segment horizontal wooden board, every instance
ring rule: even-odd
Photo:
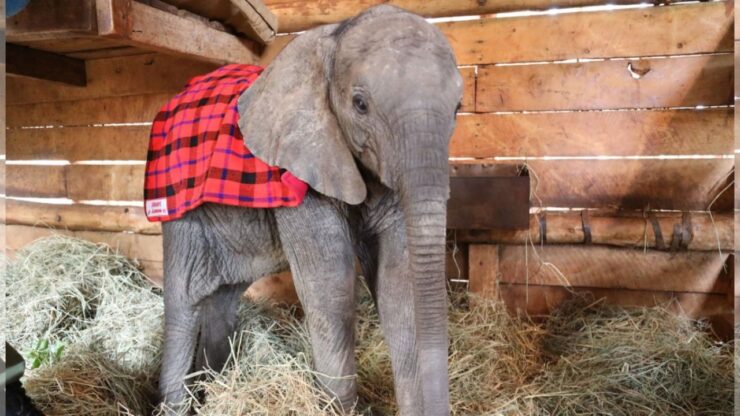
[[[283,33],[301,31],[318,25],[337,22],[354,16],[369,7],[381,4],[389,4],[394,5],[426,17],[442,17],[475,15],[524,10],[545,10],[557,8],[579,7],[605,4],[604,0],[504,0],[491,1],[469,0],[339,0],[330,2],[311,0],[264,0],[265,5],[278,17],[279,29]],[[616,0],[608,3],[623,5],[640,3],[642,0]]]
[[[223,0],[204,2],[200,0],[164,0],[164,3],[171,5],[171,11],[181,14],[186,11],[193,13],[192,18],[222,22],[226,22],[239,33],[261,43],[267,43],[274,37],[277,30],[277,18],[266,6],[261,0],[243,0],[239,1]],[[161,7],[161,5],[151,4],[156,7]],[[162,9],[169,10],[170,6]]]
[[[455,53],[458,64],[465,65],[542,61],[554,61],[578,58],[602,58],[675,55],[732,51],[732,18],[721,1],[708,4],[661,7],[603,12],[573,13],[554,16],[533,16],[513,18],[484,18],[477,20],[436,23],[447,37]],[[265,48],[259,62],[263,65],[268,64],[295,35],[280,36]],[[423,5],[442,2],[468,4],[473,1],[435,0]],[[352,2],[354,8],[365,2],[376,4],[378,0],[364,0],[360,3]],[[542,7],[552,1],[531,0]],[[501,2],[487,2],[483,7],[496,7]],[[303,8],[303,3],[290,0],[275,0],[289,2]],[[329,11],[332,6],[322,3],[319,9]],[[421,2],[408,0],[422,7]]]
[[[66,55],[67,54],[124,46],[119,42],[96,36],[75,36],[66,38],[33,40],[25,41],[12,41],[15,43],[33,48]]]
[[[41,223],[56,227],[77,230],[129,231],[157,234],[162,233],[159,224],[148,222],[142,208],[77,205],[55,205],[8,200],[5,222],[15,224],[34,225]],[[530,228],[525,230],[455,230],[449,234],[449,252],[457,245],[459,249],[457,256],[458,264],[461,268],[459,277],[466,276],[467,254],[466,249],[467,243],[495,243],[521,245],[527,243],[537,244],[541,241],[540,222],[545,223],[548,244],[580,244],[585,241],[581,212],[563,213],[551,213],[530,216]],[[589,225],[591,232],[591,244],[643,249],[656,249],[656,239],[653,224],[648,218],[636,214],[629,216],[612,213],[596,213],[589,214]],[[692,237],[687,246],[688,250],[717,253],[719,248],[728,253],[734,249],[734,225],[732,213],[714,213],[711,218],[708,213],[691,213],[690,220]],[[654,213],[660,232],[667,250],[673,240],[675,227],[683,223],[682,213]],[[450,276],[458,276],[458,270],[447,269]]]
[[[105,59],[121,57],[129,57],[137,55],[151,54],[151,51],[144,50],[139,48],[127,46],[117,46],[115,47],[85,51],[74,52],[66,54],[68,56],[81,59],[88,60]]]
[[[588,222],[591,232],[591,244],[643,249],[660,248],[656,242],[655,227],[651,218],[654,216],[666,249],[670,249],[677,226],[681,226],[684,222],[682,213],[657,212],[643,213],[610,212],[600,213],[596,211],[588,214]],[[582,213],[578,211],[571,212],[550,212],[538,214],[530,214],[530,225],[528,229],[522,230],[455,230],[455,240],[462,243],[535,244],[542,242],[542,226],[544,225],[547,244],[580,244],[585,242]],[[720,249],[731,252],[735,246],[734,236],[740,233],[734,233],[735,224],[740,224],[740,220],[735,223],[732,212],[714,213],[710,217],[709,213],[694,212],[690,214],[691,233],[692,237],[687,246],[687,250],[716,252]]]
[[[71,165],[67,172],[67,191],[68,197],[74,200],[126,200],[139,201],[143,199],[144,165],[122,165],[106,166],[84,165]]]
[[[696,106],[729,105],[733,103],[733,54],[630,60],[614,60],[578,63],[565,63],[509,66],[480,66],[478,71],[475,112],[558,110],[580,110],[634,108],[691,107]]]
[[[673,55],[732,51],[733,23],[732,14],[728,14],[724,3],[709,3],[612,11],[498,19],[494,18],[457,22],[438,23],[440,29],[446,34],[456,53],[458,64],[481,64],[563,60],[577,58],[598,58]]]
[[[119,96],[161,93],[178,93],[192,77],[206,73],[216,68],[216,65],[162,54],[149,53],[144,55],[130,56],[90,61],[86,63],[87,79],[87,86],[83,88],[61,85],[33,79],[21,78],[9,78],[7,84],[7,105],[62,101],[80,100],[96,98],[109,98]]]
[[[734,165],[734,159],[612,160],[531,160],[527,162],[532,178],[532,206],[584,208],[611,208],[705,210],[725,186],[731,182]],[[488,169],[495,169],[497,164],[455,162],[452,167],[453,174],[459,175],[486,176]],[[713,210],[718,211],[733,209],[733,193],[731,188],[724,192],[713,205]]]
[[[675,253],[602,247],[566,246],[511,246],[501,245],[499,256],[499,282],[549,286],[568,286],[615,289],[649,290],[724,294],[732,292],[732,275],[724,270],[729,254],[720,255],[716,252],[685,252]]]
[[[32,197],[67,198],[77,201],[84,200],[108,200],[141,201],[143,196],[144,165],[77,165],[55,166],[20,165],[8,165],[6,171],[6,192],[9,196]]]
[[[53,126],[87,126],[99,124],[151,122],[160,108],[170,100],[174,94],[174,93],[140,95],[120,97],[89,99],[74,101],[65,101],[34,104],[13,105],[7,107],[7,119],[8,127]]]
[[[6,156],[7,160],[30,160],[34,159],[49,160],[67,160],[72,162],[83,160],[146,160],[150,128],[146,126],[119,126],[115,127],[82,127],[27,129],[12,129],[7,131]]]
[[[591,208],[611,208],[705,210],[732,178],[733,159],[690,159],[686,160],[531,160],[528,165],[536,181],[533,185],[533,206]],[[81,165],[53,166],[9,165],[7,169],[7,193],[11,196],[66,197],[75,200],[140,200],[142,194],[144,165]],[[716,211],[731,210],[733,202],[732,187],[717,199],[712,208]],[[475,175],[487,175],[487,164],[477,164],[465,166],[456,163],[452,170],[468,169]]]
[[[521,114],[475,114],[458,116],[457,125],[450,147],[450,157],[490,158],[498,156],[599,156],[604,155],[621,156],[678,154],[682,155],[703,154],[719,155],[733,153],[733,108],[721,108],[699,111],[687,110],[633,111],[547,113]]]
[[[67,178],[66,173],[67,166],[5,165],[5,174],[2,178],[6,194],[10,196],[22,196],[56,198],[63,198],[67,196],[66,185]]]
[[[180,14],[175,14],[135,1],[126,9],[128,21],[122,24],[113,19],[105,23],[111,26],[111,37],[128,45],[161,52],[188,57],[198,60],[211,62],[223,65],[232,63],[251,64],[256,64],[260,56],[255,52],[260,49],[255,42],[214,28],[206,22],[189,18]]]
[[[673,292],[586,288],[566,288],[562,287],[510,284],[500,284],[499,291],[501,297],[510,309],[524,311],[534,316],[541,316],[549,314],[564,301],[573,297],[574,293],[589,293],[596,299],[603,299],[608,304],[624,306],[652,306],[656,305],[667,306],[672,311],[695,319],[712,317],[732,313],[734,307],[729,297],[725,295]]]
[[[5,209],[2,219],[4,223],[9,224],[42,226],[77,231],[93,231],[132,232],[144,234],[161,234],[161,222],[149,222],[146,218],[142,207],[99,206],[75,204],[69,205],[59,205],[10,200],[5,200]]]
[[[154,79],[165,77],[169,70],[176,74],[176,66],[188,67],[187,61],[165,65],[161,71],[153,71],[149,75],[146,70],[134,71],[122,80],[120,89],[114,82],[109,84],[105,81],[94,83],[91,90],[82,89],[75,93],[66,94],[69,90],[41,81],[30,81],[30,84],[15,77],[9,84],[15,101],[22,104],[8,105],[7,110],[8,127],[50,126],[86,126],[98,124],[151,122],[159,109],[178,93],[193,73],[186,71],[187,76],[170,76],[174,81],[162,82],[167,87],[151,88],[137,86],[137,79],[146,79],[151,75]],[[475,67],[460,68],[465,87],[462,111],[473,111],[475,92]],[[114,79],[117,66],[106,66],[105,70],[101,69],[96,79],[105,79],[109,75]],[[196,67],[199,74],[206,67]],[[37,91],[44,91],[47,87],[49,92],[36,94]],[[144,91],[159,92],[152,95]],[[130,59],[140,59],[139,55]],[[146,85],[148,81],[141,81]]]
[[[11,254],[35,240],[55,234],[67,235],[95,242],[104,243],[109,245],[120,253],[139,262],[144,272],[154,280],[161,282],[162,268],[162,236],[123,233],[81,231],[73,231],[21,225],[6,225],[5,249]]]
[[[535,192],[545,206],[609,207],[632,208],[639,209],[649,207],[655,209],[706,210],[709,205],[732,179],[730,173],[734,166],[733,160],[725,159],[708,160],[605,160],[533,161],[528,164],[530,169],[537,173],[539,180]],[[713,208],[718,211],[732,209],[732,189],[723,198],[719,199]]]

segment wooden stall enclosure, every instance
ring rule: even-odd
[[[740,296],[733,284],[734,214],[733,67],[734,13],[730,2],[646,4],[630,0],[497,0],[398,0],[389,2],[429,17],[450,40],[465,82],[465,97],[450,148],[451,175],[488,177],[503,164],[530,173],[529,227],[518,229],[449,229],[449,278],[482,295],[501,297],[511,308],[544,315],[575,292],[590,292],[615,304],[632,305],[667,303],[688,316],[714,319],[719,325],[732,323],[733,299]],[[301,1],[264,0],[264,6],[276,16],[278,36],[250,41],[194,12],[178,13],[150,2],[125,1],[137,27],[161,17],[169,25],[166,33],[129,30],[104,31],[104,25],[65,29],[63,36],[44,27],[44,35],[31,36],[31,27],[10,42],[83,62],[86,86],[10,75],[7,82],[7,141],[5,175],[7,249],[11,252],[38,237],[57,231],[109,244],[138,260],[155,282],[162,278],[162,254],[160,225],[147,222],[142,209],[143,172],[150,124],[155,112],[191,78],[228,61],[267,64],[299,31],[348,18],[380,0]],[[212,36],[219,45],[188,42],[200,36]],[[125,20],[111,19],[111,24],[126,28]],[[114,8],[119,0],[96,1]]]

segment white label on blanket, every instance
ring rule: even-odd
[[[164,216],[168,215],[167,202],[166,198],[158,198],[160,199],[147,200],[145,205],[146,209],[146,214],[148,217],[159,216]]]

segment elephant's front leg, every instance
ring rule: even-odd
[[[403,221],[400,217],[396,222],[365,243],[368,250],[366,254],[374,257],[376,266],[375,270],[366,270],[368,282],[373,293],[386,343],[389,347],[394,377],[394,385],[400,416],[423,415],[423,401],[418,368],[418,356],[415,343],[416,335],[415,331],[413,282],[408,273],[408,256]]]
[[[356,371],[354,356],[354,284],[356,276],[354,269],[354,251],[346,219],[330,200],[308,193],[300,207],[279,209],[275,212],[281,241],[292,272],[297,292],[306,314],[312,345],[315,370],[319,373],[318,380],[337,399],[346,412],[355,405],[357,396]]]

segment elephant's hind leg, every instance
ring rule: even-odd
[[[179,255],[182,250],[190,250],[192,245],[189,241],[177,238],[177,231],[172,232],[171,226],[167,224],[163,226],[164,240],[164,260],[165,335],[163,360],[160,381],[161,400],[168,406],[179,412],[187,395],[184,382],[185,376],[191,372],[193,364],[199,326],[199,309],[189,295],[189,283],[193,275],[206,274],[206,266],[204,262],[192,255]]]
[[[195,365],[195,370],[207,367],[215,370],[220,371],[228,359],[231,352],[231,344],[228,339],[235,333],[238,321],[237,314],[240,300],[248,284],[222,285],[199,304],[200,333],[196,356]]]
[[[331,201],[309,193],[300,207],[280,209],[275,212],[281,241],[292,272],[297,292],[306,314],[313,350],[315,370],[319,373],[318,380],[337,399],[345,412],[355,405],[357,395],[354,332],[354,287],[355,279],[353,247],[346,218]]]

